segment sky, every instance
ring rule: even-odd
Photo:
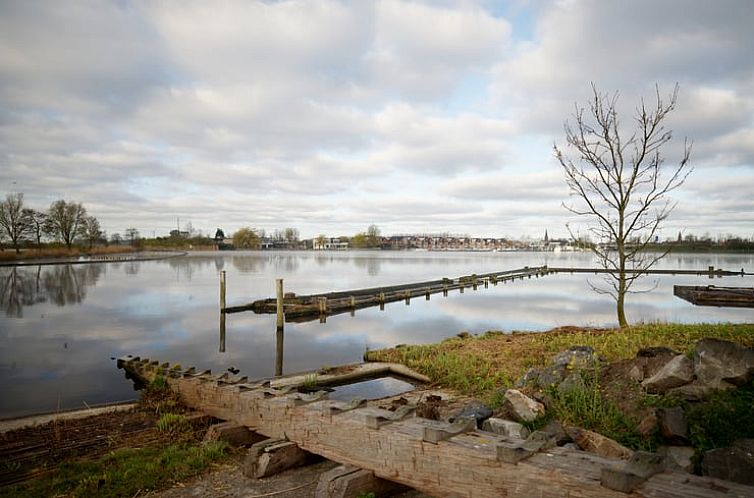
[[[664,97],[679,85],[677,108],[666,121],[674,140],[663,149],[667,166],[676,165],[685,136],[693,141],[691,176],[672,196],[677,206],[660,234],[666,238],[684,234],[754,236],[754,4],[749,0],[658,0],[364,1],[294,0],[70,1],[0,0],[0,194],[24,192],[26,205],[42,210],[58,198],[82,203],[110,235],[134,226],[145,236],[164,235],[181,224],[211,234],[220,226],[228,234],[245,225],[266,230],[298,227],[302,237],[352,235],[375,223],[384,234],[445,232],[494,237],[565,237],[567,224],[580,225],[562,204],[571,202],[560,164],[553,158],[553,144],[565,145],[563,126],[578,104],[587,103],[592,87],[619,96],[620,121],[626,135],[632,132],[634,110],[642,97],[651,100],[657,87]]]

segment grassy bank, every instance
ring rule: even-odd
[[[598,329],[567,327],[557,329],[544,333],[507,333],[493,331],[477,336],[463,333],[437,344],[423,345],[407,345],[389,349],[368,351],[364,358],[370,361],[398,362],[428,376],[439,385],[456,389],[471,395],[491,398],[493,392],[503,387],[511,387],[529,368],[546,366],[555,354],[575,345],[592,346],[597,353],[611,362],[631,358],[642,348],[654,346],[665,346],[681,352],[690,352],[697,341],[708,336],[733,341],[750,347],[754,346],[754,324],[645,324],[622,329]]]
[[[10,249],[0,251],[0,261],[10,261],[40,259],[65,258],[75,258],[84,255],[100,255],[128,253],[141,251],[143,249],[130,246],[100,246],[91,248],[79,247],[73,247],[69,249],[64,246],[58,247],[45,247],[38,249],[23,249],[18,253]]]
[[[124,420],[124,414],[112,414],[111,427],[105,452],[90,448],[80,454],[70,453],[61,454],[62,448],[76,446],[76,441],[57,441],[46,459],[12,463],[13,466],[29,465],[28,471],[43,470],[38,477],[21,484],[0,487],[0,498],[65,496],[70,497],[130,497],[165,488],[203,472],[229,456],[229,447],[223,441],[201,442],[208,426],[206,420],[187,417],[178,397],[169,390],[165,382],[159,380],[142,392],[138,410],[132,416],[142,416],[149,422],[147,430],[133,432],[131,436],[118,436],[118,420]],[[74,421],[65,430],[66,434],[86,430],[87,419],[81,419],[78,427]],[[7,468],[11,463],[6,461],[4,470],[26,470]]]

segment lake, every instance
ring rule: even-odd
[[[272,376],[275,364],[275,316],[246,312],[227,316],[225,352],[220,352],[219,321],[219,271],[227,271],[227,303],[232,306],[275,295],[275,278],[284,278],[286,292],[301,294],[403,283],[534,266],[595,267],[591,254],[520,252],[504,253],[377,251],[319,252],[235,252],[199,253],[158,261],[0,268],[0,418],[135,398],[133,387],[112,359],[129,354],[221,372],[232,366],[251,378]],[[599,283],[602,276],[559,274],[460,292],[412,300],[409,307],[403,302],[386,304],[384,312],[375,308],[329,317],[326,322],[288,323],[285,327],[284,372],[289,373],[360,361],[365,350],[393,346],[400,343],[432,343],[465,330],[477,334],[490,329],[540,331],[563,325],[611,326],[616,324],[614,304],[609,297],[592,292],[588,282]],[[626,308],[629,321],[716,322],[751,322],[754,310],[746,309],[697,307],[672,295],[672,285],[703,285],[754,286],[754,276],[714,279],[692,276],[658,277],[645,277],[645,288],[656,287],[649,293],[629,295]],[[657,268],[678,269],[705,269],[709,266],[730,270],[754,270],[754,255],[708,254],[671,254]]]

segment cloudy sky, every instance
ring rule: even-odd
[[[563,124],[578,102],[586,101],[592,81],[600,90],[620,92],[624,126],[632,125],[630,112],[641,96],[652,97],[656,83],[664,94],[681,85],[677,109],[668,122],[675,138],[666,151],[667,164],[675,162],[684,136],[694,140],[692,176],[674,196],[679,203],[662,236],[679,232],[754,236],[754,5],[750,0],[635,0],[630,2],[594,0],[427,1],[146,1],[54,1],[0,0],[0,193],[23,191],[28,205],[42,209],[58,198],[82,202],[110,234],[135,226],[144,235],[165,234],[179,222],[212,233],[218,225],[230,233],[243,225],[264,228],[298,227],[303,236],[352,234],[376,223],[384,233],[449,232],[512,237],[566,234],[568,192],[551,146],[563,142]]]

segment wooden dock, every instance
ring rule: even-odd
[[[329,400],[324,390],[310,395],[298,392],[295,383],[277,387],[269,382],[253,382],[226,374],[213,377],[209,371],[203,372],[139,358],[122,358],[117,364],[131,376],[148,383],[160,374],[189,406],[215,417],[242,425],[262,436],[284,440],[286,445],[291,445],[340,463],[371,471],[378,477],[409,486],[435,497],[581,498],[665,497],[670,498],[741,498],[754,496],[754,487],[662,469],[639,475],[632,472],[625,461],[602,458],[591,453],[552,446],[552,436],[537,431],[526,440],[505,437],[478,430],[475,423],[465,420],[452,424],[416,417],[411,403],[393,412],[355,400],[349,402]],[[623,491],[616,490],[615,483],[631,488]]]
[[[738,287],[696,286],[682,286],[676,285],[674,288],[674,295],[696,305],[705,306],[754,308],[754,288]]]
[[[481,286],[485,288],[512,280],[544,276],[549,272],[547,266],[530,268],[526,267],[520,269],[451,278],[447,278],[399,285],[368,288],[298,296],[287,293],[283,300],[285,322],[301,322],[375,306],[383,308],[386,303],[405,301],[408,305],[412,298],[423,297],[428,301],[431,295],[441,293],[446,297],[450,291],[457,290],[462,293],[466,289],[476,290]],[[260,314],[277,312],[277,298],[268,298],[245,305],[226,307],[224,313],[235,313],[245,311],[253,311]]]

